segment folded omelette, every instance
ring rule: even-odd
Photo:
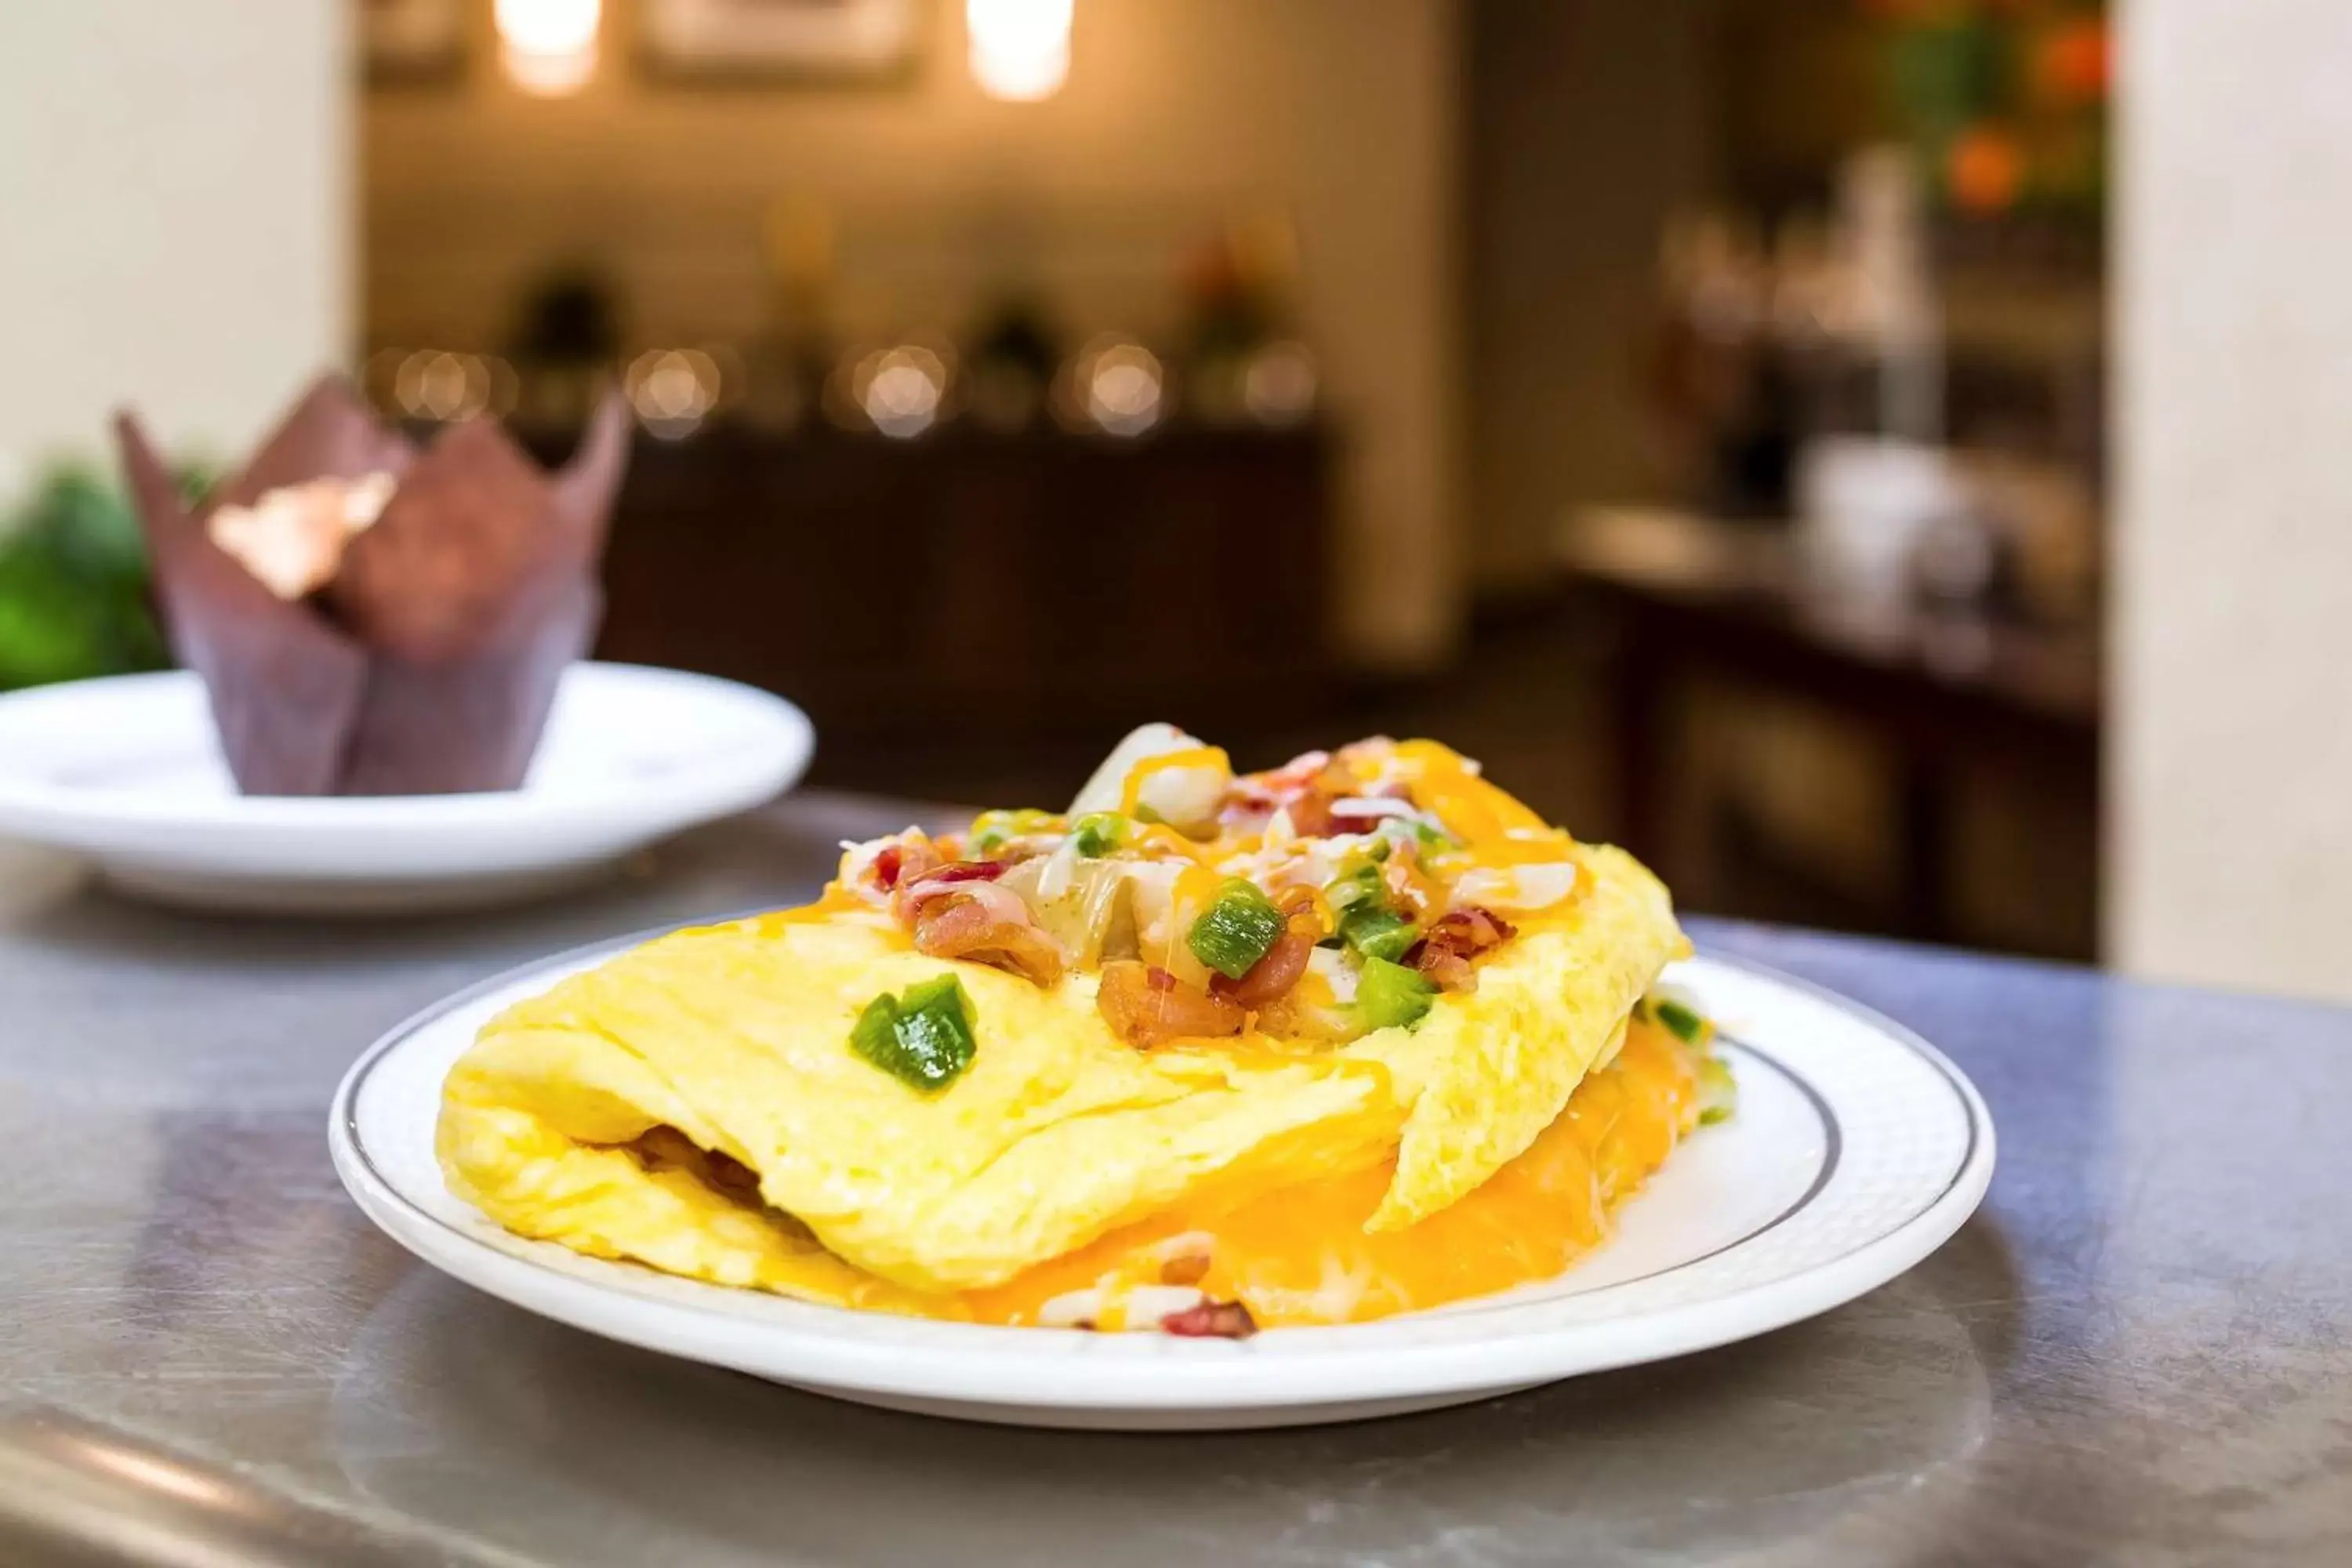
[[[814,905],[662,937],[507,1010],[486,1026],[446,1079],[436,1149],[451,1189],[511,1232],[707,1281],[841,1306],[984,1322],[1229,1335],[1419,1310],[1551,1277],[1605,1237],[1611,1213],[1696,1124],[1727,1114],[1732,1083],[1688,999],[1653,991],[1663,966],[1686,950],[1664,888],[1632,857],[1552,828],[1442,745],[1375,740],[1237,776],[1222,751],[1151,725],[1117,750],[1066,813],[985,812],[963,833],[906,832],[845,847],[839,873]]]

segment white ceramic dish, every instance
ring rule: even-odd
[[[484,903],[541,891],[593,873],[631,851],[683,828],[761,804],[789,787],[803,772],[814,744],[807,717],[782,698],[716,679],[635,666],[584,663],[567,670],[526,786],[515,792],[394,797],[271,797],[237,795],[218,749],[201,682],[184,671],[71,683],[0,696],[0,836],[80,855],[125,891],[192,907],[281,912],[385,912]]]
[[[677,1279],[510,1236],[446,1191],[433,1153],[440,1081],[484,1021],[501,1008],[618,951],[619,942],[564,956],[488,982],[399,1026],[356,1062],[336,1096],[330,1122],[333,1158],[344,1183],[369,1217],[421,1258],[493,1296],[593,1333],[866,1404],[1012,1424],[1126,1429],[1234,1428],[1338,1421],[1464,1403],[1581,1373],[1676,1356],[1762,1333],[1836,1307],[1903,1273],[1949,1237],[1979,1205],[1994,1166],[1994,1132],[1980,1097],[1950,1063],[1901,1026],[1802,983],[1719,959],[1698,957],[1669,972],[1722,1022],[1742,1096],[1736,1118],[1694,1135],[1643,1193],[1624,1206],[1612,1242],[1558,1279],[1494,1298],[1360,1326],[1265,1331],[1244,1342],[938,1323],[833,1309]]]

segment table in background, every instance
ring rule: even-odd
[[[2125,984],[2088,972],[1749,927],[1695,922],[1702,944],[1780,965],[1880,1007],[1948,1049],[1985,1091],[2000,1131],[2000,1164],[1984,1211],[1916,1272],[1847,1307],[1756,1342],[1454,1411],[1347,1427],[1253,1435],[1126,1437],[987,1429],[846,1406],[596,1340],[487,1299],[414,1261],[367,1225],[335,1183],[323,1130],[329,1094],[352,1057],[403,1016],[502,967],[615,932],[804,896],[831,868],[837,842],[928,815],[907,804],[807,795],[663,847],[603,891],[511,912],[397,924],[205,920],[139,908],[16,868],[0,906],[0,1562],[37,1565],[63,1535],[146,1544],[71,1562],[594,1564],[1434,1563],[1742,1562],[1792,1564],[2347,1562],[2352,1547],[2352,1251],[2344,1247],[2342,1107],[2352,1102],[2352,1013]]]

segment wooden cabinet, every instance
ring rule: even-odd
[[[599,656],[707,671],[778,690],[806,707],[828,738],[875,742],[919,731],[928,737],[1094,731],[1150,717],[1188,717],[1220,732],[1276,721],[1325,699],[1332,678],[1328,622],[1331,525],[1324,433],[1176,430],[1129,442],[1048,433],[1010,437],[951,427],[911,442],[829,432],[786,439],[721,430],[674,444],[641,437],[615,516],[605,564],[608,604]]]

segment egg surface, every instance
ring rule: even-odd
[[[1397,1093],[1411,1105],[1396,1172],[1370,1224],[1376,1229],[1402,1228],[1461,1199],[1524,1150],[1554,1121],[1579,1083],[1620,1037],[1630,1010],[1667,961],[1686,949],[1664,886],[1633,857],[1611,846],[1580,846],[1574,850],[1586,893],[1559,914],[1527,925],[1499,956],[1481,969],[1477,991],[1440,998],[1417,1031],[1381,1030],[1345,1048],[1348,1055],[1388,1068]]]
[[[682,1196],[627,1146],[664,1125],[757,1173],[759,1198],[799,1224],[834,1258],[910,1290],[940,1293],[991,1284],[1217,1182],[1269,1187],[1375,1163],[1393,1147],[1404,1113],[1378,1063],[1220,1049],[1138,1052],[1115,1038],[1094,1010],[1089,980],[1076,975],[1051,992],[993,968],[928,959],[873,925],[848,921],[709,927],[662,938],[512,1008],[488,1025],[447,1080],[437,1145],[452,1188],[512,1230],[658,1263],[652,1251],[690,1252],[688,1273],[751,1273],[772,1287],[834,1300],[849,1287],[786,1238],[699,1224],[695,1245],[669,1245]],[[979,1047],[971,1068],[945,1090],[929,1096],[875,1068],[848,1042],[859,1013],[875,995],[953,971],[971,996]]]

